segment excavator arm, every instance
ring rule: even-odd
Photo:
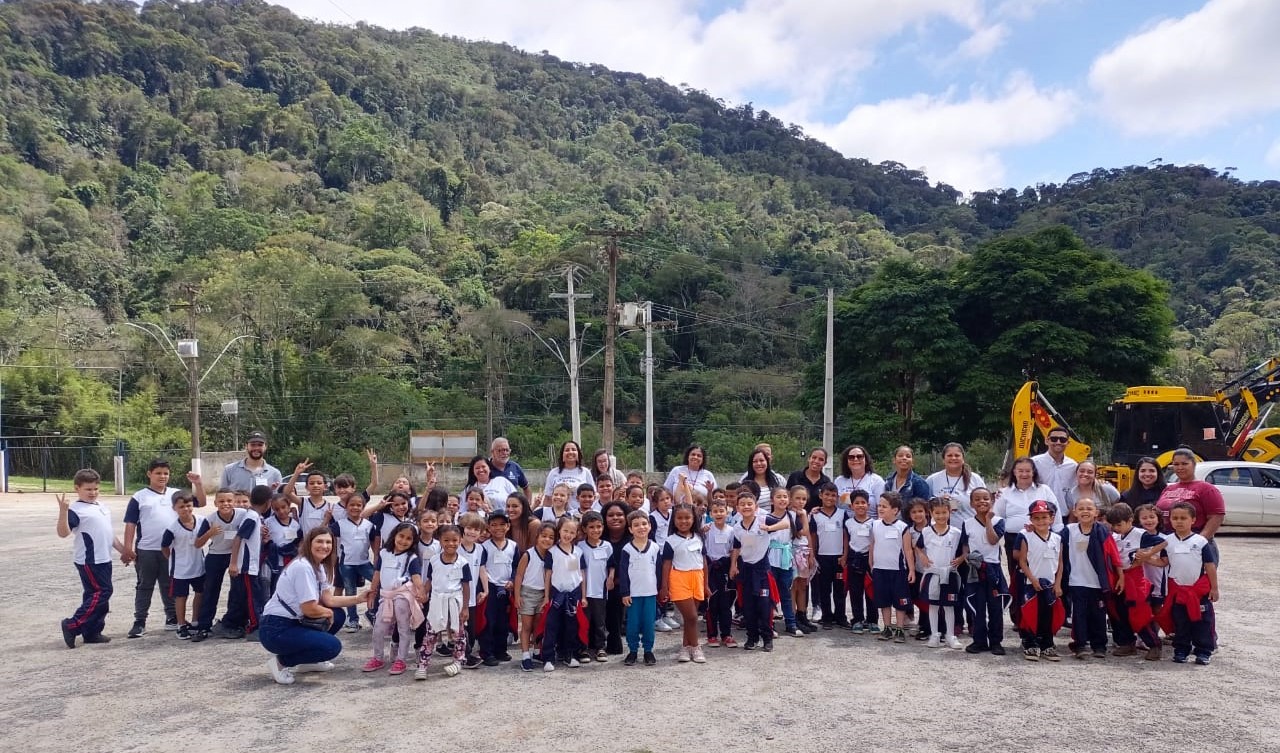
[[[1091,457],[1091,446],[1083,442],[1062,416],[1056,410],[1040,391],[1036,381],[1027,381],[1014,398],[1011,411],[1012,436],[1010,451],[1011,459],[1031,455],[1035,447],[1035,438],[1038,432],[1042,445],[1053,428],[1066,429],[1070,438],[1065,454],[1078,462]]]
[[[1280,399],[1280,358],[1272,358],[1243,373],[1216,391],[1215,395],[1225,410],[1226,422],[1223,439],[1228,449],[1228,457],[1237,458],[1245,456],[1249,449],[1257,428],[1261,425],[1273,404]]]

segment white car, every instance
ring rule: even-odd
[[[1204,461],[1197,464],[1195,470],[1196,478],[1211,483],[1221,491],[1225,502],[1226,514],[1223,527],[1280,528],[1280,466],[1264,463],[1244,461]]]

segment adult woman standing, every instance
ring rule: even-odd
[[[773,471],[768,453],[761,449],[756,449],[750,454],[746,470],[740,480],[741,482],[752,481],[758,486],[759,490],[758,504],[762,507],[769,505],[772,496],[773,490],[779,488],[778,475]]]
[[[970,495],[973,490],[985,486],[985,480],[970,468],[965,459],[964,448],[960,443],[952,442],[943,446],[943,470],[931,474],[927,479],[932,497],[938,497],[948,502],[952,511],[952,525],[961,526],[965,520],[974,518],[975,514],[970,504]]]
[[[1019,601],[1025,578],[1017,562],[1015,554],[1020,537],[1028,528],[1030,521],[1029,509],[1035,501],[1046,501],[1058,509],[1059,503],[1051,489],[1040,481],[1036,465],[1030,456],[1021,456],[1014,461],[1010,471],[1011,484],[999,490],[994,506],[995,514],[1005,520],[1005,548],[1009,573],[1010,593],[1015,595],[1010,604],[1010,614],[1016,626],[1020,612]],[[1059,532],[1063,527],[1060,514],[1056,514],[1052,529]]]
[[[500,475],[494,476],[490,465],[485,455],[476,455],[471,460],[468,467],[467,482],[460,495],[460,512],[481,512],[485,514],[494,510],[503,510],[509,496],[518,490],[506,477]],[[484,495],[489,506],[489,510],[479,511],[469,510],[467,503],[467,496],[472,488],[478,488]]]
[[[606,475],[612,480],[614,489],[624,485],[626,478],[616,467],[616,459],[605,449],[598,449],[593,455],[591,466],[592,475],[597,479],[602,475]]]
[[[689,499],[683,499],[677,491],[682,475],[686,477],[689,486],[694,492],[702,494],[708,501],[717,484],[714,474],[706,468],[706,454],[704,448],[695,444],[688,447],[684,454],[684,464],[676,466],[671,469],[663,485],[670,492],[675,496],[675,502],[693,504],[695,500]]]
[[[901,495],[903,501],[902,518],[905,522],[911,523],[908,512],[910,501],[917,498],[928,500],[932,493],[928,481],[914,471],[914,454],[910,446],[899,446],[895,451],[893,460],[894,474],[886,479],[886,491],[892,491]]]
[[[1135,474],[1137,480],[1120,496],[1120,500],[1136,510],[1138,506],[1145,504],[1155,505],[1158,501],[1166,486],[1160,467],[1154,458],[1144,457],[1138,461]]]
[[[549,470],[541,499],[543,504],[549,503],[551,492],[558,484],[566,484],[575,491],[581,484],[588,484],[595,488],[594,477],[590,470],[582,465],[582,451],[578,443],[572,440],[567,440],[561,445],[557,466]],[[541,504],[534,504],[536,509]]]
[[[817,447],[810,451],[805,468],[791,473],[787,480],[786,485],[789,490],[797,486],[803,486],[808,490],[809,496],[806,506],[806,512],[821,506],[820,493],[821,487],[827,483],[831,483],[831,479],[823,471],[829,457],[827,448]]]
[[[293,684],[297,673],[330,671],[333,667],[331,660],[341,653],[342,643],[334,634],[343,626],[343,609],[365,602],[367,591],[350,596],[335,596],[332,586],[336,556],[333,536],[327,527],[317,527],[308,532],[303,541],[299,556],[281,574],[274,594],[265,605],[259,633],[262,646],[273,655],[266,664],[274,681],[281,685]],[[327,631],[308,628],[301,623],[302,618],[330,619],[331,623]]]
[[[1120,494],[1111,484],[1097,479],[1097,466],[1092,461],[1086,460],[1078,463],[1076,471],[1076,485],[1066,492],[1064,503],[1064,513],[1068,522],[1074,522],[1074,509],[1077,501],[1086,497],[1093,500],[1101,517],[1119,499]]]
[[[1162,492],[1156,505],[1161,518],[1161,530],[1166,533],[1173,532],[1169,522],[1169,515],[1172,508],[1177,502],[1187,502],[1196,509],[1196,517],[1191,529],[1211,541],[1225,518],[1225,503],[1221,492],[1213,485],[1197,479],[1195,475],[1196,457],[1190,449],[1180,448],[1174,451],[1170,466],[1176,477],[1176,481],[1168,485]]]
[[[859,445],[851,445],[841,453],[840,471],[834,480],[838,492],[840,506],[848,506],[852,492],[859,489],[866,492],[873,512],[885,488],[885,480],[873,471],[873,464],[868,452],[865,448]]]

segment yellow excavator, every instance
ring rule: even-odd
[[[1280,396],[1280,356],[1262,363],[1236,377],[1210,395],[1191,395],[1184,387],[1140,386],[1127,388],[1125,394],[1110,405],[1114,430],[1110,465],[1099,466],[1099,476],[1123,491],[1132,483],[1134,468],[1142,457],[1154,457],[1161,467],[1166,467],[1175,448],[1186,446],[1202,460],[1241,459],[1268,463],[1280,457],[1280,428],[1261,428]],[[1042,445],[1050,430],[1058,426],[1069,432],[1068,456],[1078,461],[1091,457],[1092,448],[1082,440],[1042,394],[1036,381],[1027,381],[1018,392],[1011,409],[1012,433],[1011,456],[1031,455],[1038,434]]]

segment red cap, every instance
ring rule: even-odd
[[[1034,515],[1038,513],[1043,513],[1056,514],[1056,510],[1053,504],[1045,500],[1036,500],[1029,507],[1028,515]]]

